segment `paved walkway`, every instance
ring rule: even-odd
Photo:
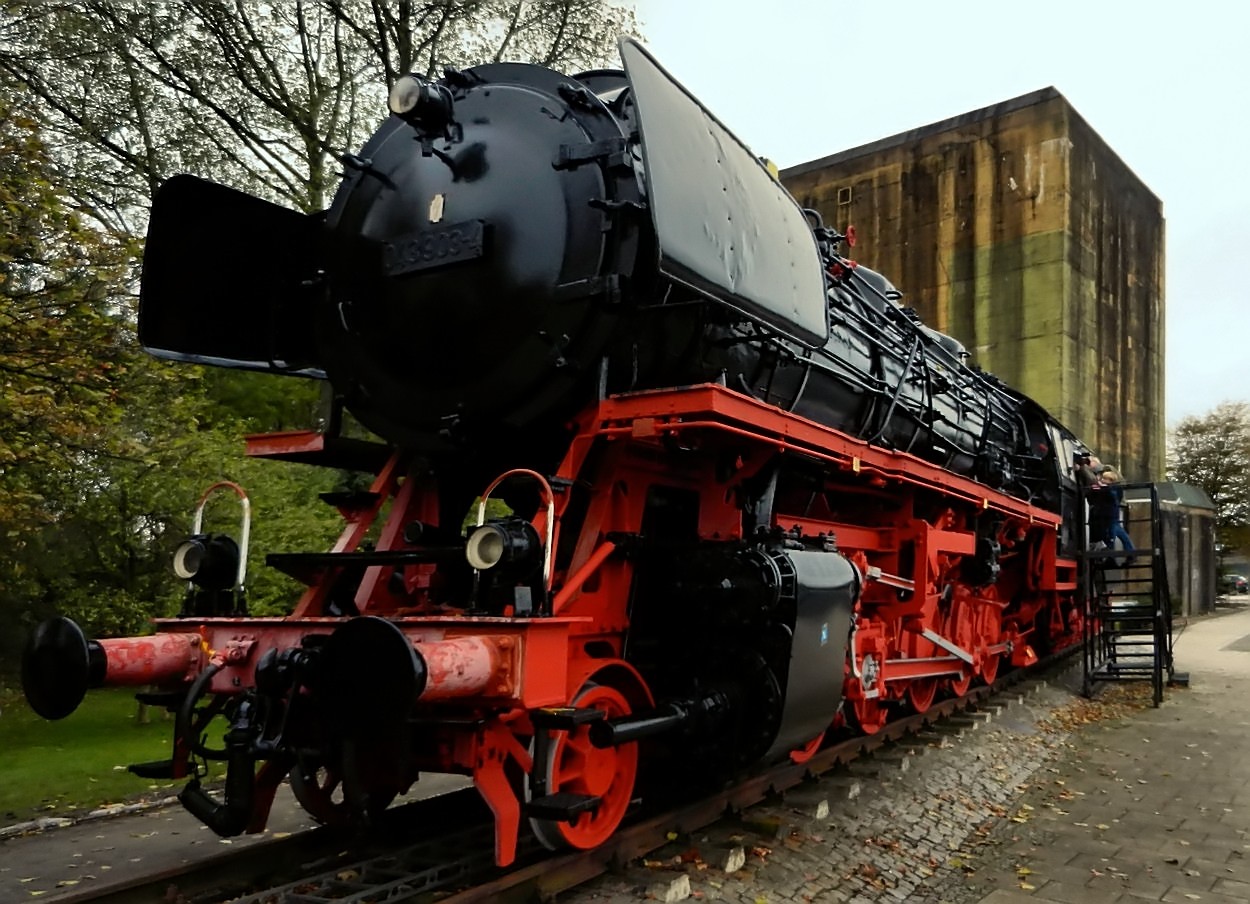
[[[1191,674],[1190,689],[1170,689],[1161,708],[1142,710],[1123,720],[1086,725],[1072,736],[1067,754],[1050,766],[1050,781],[1034,781],[1015,816],[1023,821],[1001,825],[995,835],[1001,851],[970,878],[970,887],[987,892],[974,899],[983,904],[1129,904],[1142,901],[1223,903],[1250,902],[1250,608],[1230,614],[1197,621],[1182,632],[1176,643],[1176,667]]]
[[[177,804],[110,818],[94,819],[44,832],[0,840],[0,901],[4,904],[27,900],[54,901],[59,897],[78,895],[94,887],[104,889],[159,871],[202,860],[219,853],[228,845],[235,848],[260,844],[313,828],[314,822],[297,804],[288,786],[279,790],[266,832],[222,840]],[[460,777],[436,775],[423,778],[407,796],[412,799],[444,793],[465,786]]]

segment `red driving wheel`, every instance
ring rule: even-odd
[[[638,751],[636,742],[600,749],[591,744],[589,725],[580,725],[557,736],[550,760],[547,785],[548,794],[563,792],[601,798],[596,809],[578,814],[573,821],[530,819],[535,835],[548,848],[590,849],[606,841],[616,830],[628,809],[638,772]],[[596,708],[604,711],[609,719],[629,715],[630,707],[624,695],[610,686],[587,683],[570,704],[579,708]]]

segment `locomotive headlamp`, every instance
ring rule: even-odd
[[[184,541],[176,550],[173,557],[173,570],[178,577],[205,589],[224,590],[234,585],[239,565],[239,547],[231,537],[220,534],[196,534]]]
[[[396,81],[389,94],[388,105],[391,112],[418,127],[442,132],[452,119],[453,97],[446,86],[428,80],[416,74],[409,74],[401,77]]]
[[[488,523],[475,528],[469,535],[466,546],[466,557],[470,565],[479,571],[500,567],[519,570],[535,566],[540,562],[542,548],[537,532],[529,521],[519,518],[509,518]]]

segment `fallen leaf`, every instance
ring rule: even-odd
[[[692,848],[674,857],[677,863],[697,863],[701,861],[701,857],[697,848]]]

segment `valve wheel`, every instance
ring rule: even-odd
[[[551,754],[547,777],[548,795],[562,792],[600,797],[600,804],[593,810],[578,814],[573,821],[530,819],[534,834],[543,845],[553,850],[570,848],[586,850],[600,845],[613,834],[626,814],[633,794],[638,771],[638,752],[637,741],[600,750],[591,744],[589,725],[581,725],[558,735]],[[580,708],[593,707],[604,711],[609,719],[625,716],[631,712],[627,698],[614,688],[589,682],[577,694],[570,705]]]

